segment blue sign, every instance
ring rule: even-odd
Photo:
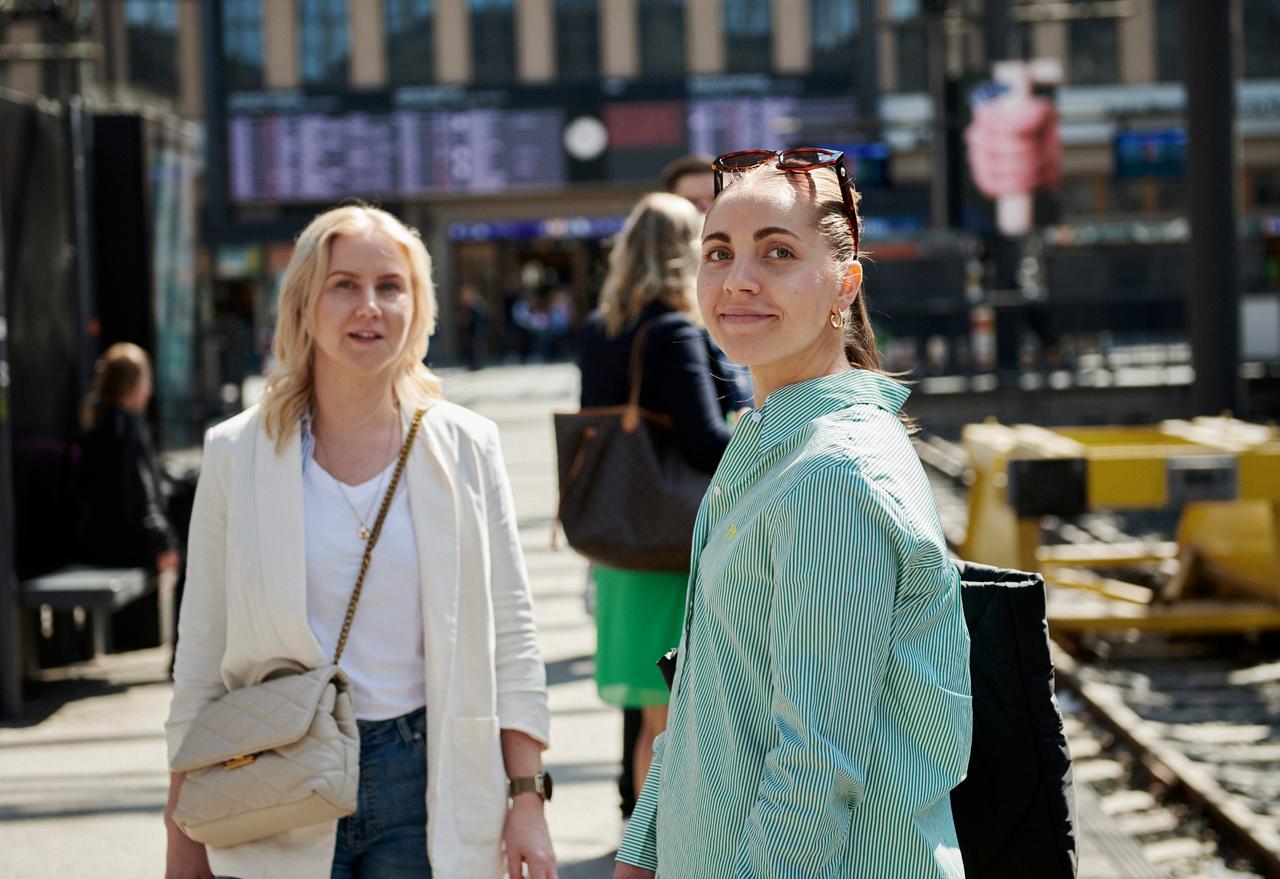
[[[1186,171],[1187,149],[1187,135],[1184,129],[1168,129],[1170,130],[1130,131],[1116,133],[1114,141],[1115,177],[1122,180],[1148,178],[1176,179],[1183,177]]]

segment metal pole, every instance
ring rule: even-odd
[[[946,3],[937,3],[926,19],[926,65],[930,98],[933,110],[931,158],[933,175],[930,187],[931,224],[934,229],[945,229],[950,225],[951,181],[949,174],[950,164],[948,129],[949,124],[947,42],[943,20]]]
[[[1235,108],[1233,48],[1231,38],[1230,16],[1232,4],[1214,0],[1184,0],[1184,47],[1187,106],[1191,283],[1188,318],[1195,376],[1192,396],[1193,414],[1208,415],[1237,410],[1240,399],[1239,360],[1239,280],[1237,261],[1238,208],[1235,195],[1234,124]]]
[[[12,494],[10,427],[11,421],[8,359],[5,236],[2,212],[0,210],[0,717],[17,717],[22,711],[22,642],[20,626],[21,615],[15,566],[13,541],[14,525]]]
[[[74,258],[73,286],[76,294],[73,298],[78,339],[76,346],[77,370],[76,399],[83,399],[88,390],[93,364],[98,354],[97,341],[89,335],[89,323],[95,315],[94,260],[92,241],[90,159],[92,129],[92,118],[78,92],[66,106],[71,188],[70,211],[73,224]]]
[[[855,64],[855,90],[860,134],[868,141],[878,141],[881,136],[879,121],[880,101],[879,53],[878,49],[879,33],[878,0],[858,0],[859,29],[856,41],[859,56]]]

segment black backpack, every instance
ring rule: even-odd
[[[1054,688],[1054,673],[1048,646],[1045,585],[1041,575],[959,561],[964,612],[972,643],[970,666],[974,721],[972,749],[967,778],[951,792],[952,809],[967,879],[994,879],[1032,877],[1039,879],[1074,879],[1077,873],[1076,820],[1070,756]]]

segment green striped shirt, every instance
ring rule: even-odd
[[[740,421],[720,464],[695,524],[690,595],[667,731],[656,746],[654,762],[617,859],[658,871],[660,879],[857,877],[863,879],[964,876],[947,794],[965,776],[972,728],[968,667],[969,641],[961,609],[958,572],[949,560],[930,487],[897,414],[909,391],[884,376],[858,369],[781,388]]]

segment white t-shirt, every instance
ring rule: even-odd
[[[339,664],[351,680],[356,717],[365,721],[399,717],[425,705],[424,627],[418,556],[406,482],[403,474],[370,562],[350,634]],[[381,474],[358,486],[345,486],[322,468],[306,449],[303,471],[308,622],[326,656],[333,657],[361,563],[365,544],[358,534],[361,523],[356,514],[368,515],[367,525],[372,528],[395,466],[394,460]]]

